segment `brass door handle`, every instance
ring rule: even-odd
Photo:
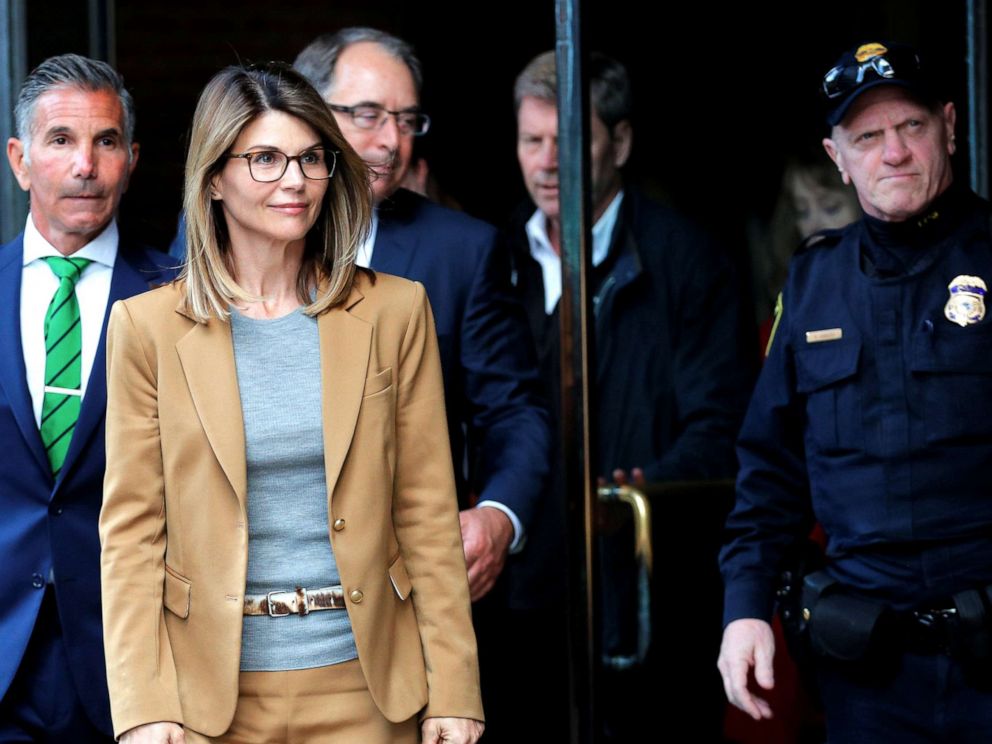
[[[653,569],[653,551],[651,521],[651,504],[644,492],[636,488],[628,486],[610,486],[597,488],[598,499],[602,502],[617,502],[629,505],[631,509],[634,523],[634,552],[638,567],[637,587],[638,601],[638,636],[636,653],[629,655],[603,655],[604,666],[615,669],[626,669],[644,662],[650,647],[651,639],[651,577]]]

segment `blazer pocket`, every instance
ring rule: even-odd
[[[164,598],[163,602],[166,609],[179,617],[184,619],[188,618],[190,608],[191,582],[177,573],[166,564],[165,569]]]
[[[388,367],[377,373],[367,378],[363,394],[366,398],[381,392],[389,388],[392,384],[392,368]]]
[[[388,574],[393,587],[400,600],[404,600],[411,594],[412,587],[402,556],[398,555],[389,566]]]

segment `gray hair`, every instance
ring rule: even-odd
[[[133,99],[124,86],[123,77],[107,63],[70,53],[51,57],[44,61],[29,74],[21,87],[14,109],[16,136],[23,144],[26,160],[29,152],[36,106],[39,98],[46,93],[57,88],[74,88],[87,91],[108,91],[116,94],[120,100],[123,113],[123,132],[129,152],[133,139],[135,123],[135,113]]]
[[[410,44],[402,39],[377,29],[366,27],[347,27],[337,32],[322,35],[309,44],[297,57],[293,64],[294,69],[304,76],[322,96],[326,96],[333,83],[334,69],[341,54],[348,47],[359,42],[369,42],[377,44],[392,56],[404,63],[411,73],[419,97],[422,86],[422,77],[421,64]]]
[[[591,52],[588,64],[588,74],[592,104],[598,116],[611,131],[619,122],[631,119],[633,105],[631,85],[626,68],[617,60],[597,52]],[[548,51],[537,56],[528,64],[516,79],[514,87],[514,110],[518,112],[524,97],[532,97],[557,105],[557,83],[555,51]]]

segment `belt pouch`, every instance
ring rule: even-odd
[[[811,646],[815,654],[822,657],[851,662],[865,659],[872,648],[872,639],[887,609],[885,605],[844,593],[842,587],[823,571],[808,575],[804,581],[804,614],[808,612],[807,628]]]
[[[952,601],[956,610],[957,620],[954,637],[954,653],[960,659],[972,661],[984,661],[992,657],[992,642],[989,631],[986,605],[979,590],[966,590],[952,596]],[[986,587],[984,593],[988,592],[990,587]]]

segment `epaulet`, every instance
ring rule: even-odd
[[[798,255],[814,248],[830,248],[838,245],[841,241],[844,232],[844,228],[838,229],[828,229],[817,232],[809,236],[801,242],[794,255]]]

